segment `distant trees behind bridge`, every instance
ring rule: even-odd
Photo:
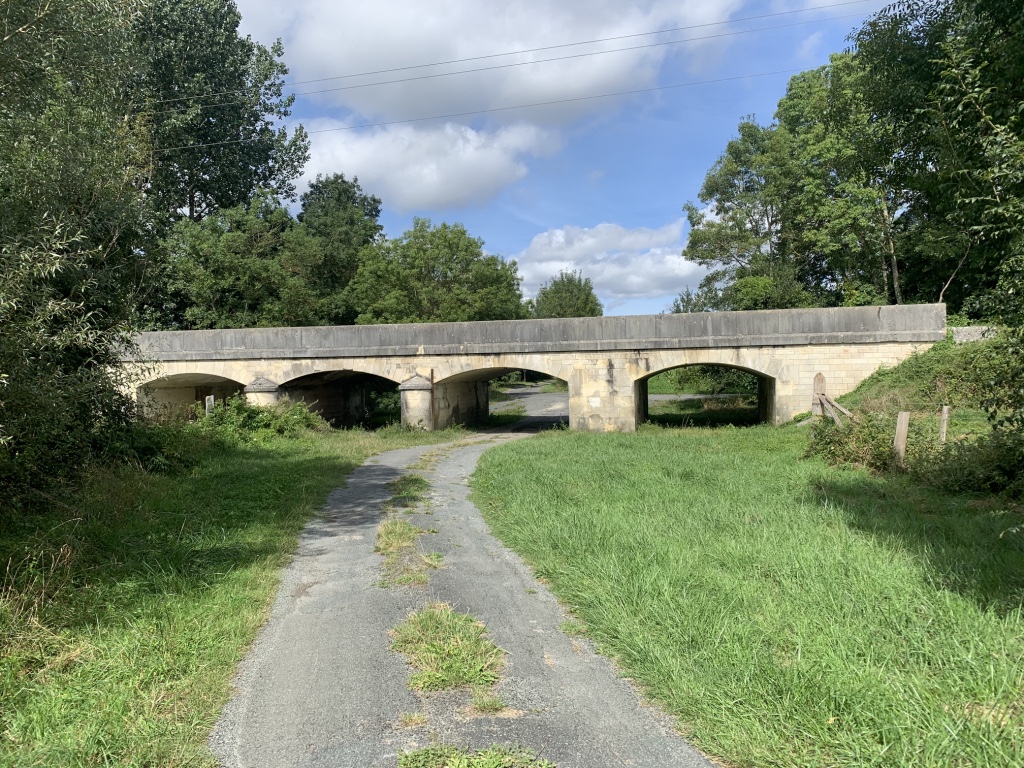
[[[457,224],[416,220],[400,237],[386,238],[378,221],[382,203],[341,170],[314,180],[290,212],[310,146],[304,129],[283,127],[292,107],[280,45],[264,46],[238,34],[240,16],[233,0],[65,0],[10,0],[0,41],[0,468],[0,481],[9,499],[102,453],[122,451],[134,414],[118,383],[116,360],[136,329],[500,319],[600,312],[590,281],[576,272],[553,276],[532,302],[523,302],[517,264],[486,252],[482,241]],[[709,269],[707,280],[678,298],[674,311],[692,311],[946,301],[954,312],[1010,327],[1004,391],[1019,394],[992,404],[1024,431],[1024,123],[1024,37],[1018,0],[908,0],[876,14],[854,35],[854,50],[833,57],[827,66],[794,76],[771,124],[745,118],[686,210],[692,228],[684,256]]]

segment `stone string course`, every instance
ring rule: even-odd
[[[487,415],[487,380],[513,370],[528,369],[568,381],[571,429],[594,431],[633,431],[646,414],[646,382],[655,373],[684,365],[713,364],[743,369],[761,376],[761,406],[764,419],[779,424],[810,408],[814,376],[823,373],[829,395],[842,396],[880,367],[892,365],[946,337],[944,304],[908,306],[767,311],[523,321],[347,327],[262,329],[149,333],[138,336],[138,352],[123,361],[133,373],[136,394],[147,407],[175,407],[209,394],[220,397],[241,390],[254,403],[270,404],[285,396],[313,401],[332,414],[359,407],[358,397],[345,389],[344,381],[365,373],[400,384],[403,423],[430,429],[479,420]]]

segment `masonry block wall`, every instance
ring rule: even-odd
[[[139,354],[123,361],[133,374],[139,399],[153,408],[186,402],[203,388],[224,392],[243,391],[252,402],[269,404],[286,395],[290,383],[312,374],[343,371],[376,376],[395,382],[402,394],[403,423],[429,429],[482,421],[488,414],[487,380],[508,371],[527,368],[568,381],[570,429],[590,431],[633,431],[646,417],[647,379],[661,371],[693,364],[726,365],[759,375],[762,416],[777,425],[810,408],[815,375],[823,374],[829,395],[842,396],[880,367],[894,365],[946,336],[944,304],[905,307],[876,307],[528,321],[327,328],[260,329],[141,334]]]

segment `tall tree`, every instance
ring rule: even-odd
[[[0,246],[0,488],[0,510],[19,503],[97,454],[129,420],[132,413],[118,386],[116,361],[128,338],[128,321],[137,284],[135,258],[149,228],[139,189],[146,134],[126,99],[123,75],[133,67],[131,25],[136,8],[132,3],[109,0],[8,0],[0,16]]]
[[[857,57],[866,73],[863,95],[876,123],[887,126],[891,136],[885,173],[887,185],[906,199],[897,233],[908,255],[905,283],[913,300],[946,300],[955,311],[970,303],[970,298],[994,287],[1009,241],[993,231],[983,238],[978,227],[992,209],[975,183],[991,164],[982,145],[992,133],[982,114],[963,100],[968,88],[988,104],[988,112],[1002,125],[1024,99],[1024,67],[1021,63],[1020,8],[1016,0],[904,0],[877,13],[856,33]]]
[[[284,96],[283,77],[288,71],[280,60],[283,50],[279,40],[269,49],[238,33],[240,15],[233,0],[149,0],[136,24],[145,65],[135,85],[135,99],[143,106],[152,124],[153,170],[147,191],[156,209],[174,218],[182,214],[196,221],[217,210],[247,204],[260,189],[288,198],[295,194],[294,182],[308,158],[309,139],[301,125],[291,134],[276,122],[288,116],[295,95]]]
[[[555,318],[596,317],[603,315],[603,308],[595,293],[590,278],[583,278],[581,272],[563,270],[540,287],[537,297],[532,303],[532,315],[537,318]]]
[[[301,198],[302,209],[297,218],[310,234],[321,241],[324,256],[311,278],[319,292],[338,297],[329,309],[330,322],[338,324],[352,324],[359,310],[341,303],[342,292],[356,274],[360,249],[374,242],[381,236],[383,229],[378,221],[381,209],[381,200],[362,191],[357,178],[348,180],[341,172],[324,177],[318,175]]]
[[[331,306],[337,302],[337,293],[322,288],[319,276],[323,274],[325,257],[322,242],[296,221],[275,197],[264,193],[248,205],[222,210],[197,223],[185,218],[174,226],[164,242],[170,267],[165,273],[168,283],[165,295],[173,299],[166,308],[162,326],[185,329],[296,326],[329,324]]]
[[[483,240],[470,236],[461,224],[443,224],[433,227],[428,219],[416,218],[412,227],[399,238],[375,242],[362,250],[357,273],[346,289],[346,298],[350,305],[359,309],[357,322],[361,324],[515,319],[522,316],[522,299],[516,262],[483,253]]]
[[[685,205],[691,230],[683,256],[711,270],[701,285],[704,297],[715,296],[718,309],[752,309],[803,306],[811,301],[800,282],[797,266],[783,238],[783,215],[789,189],[786,172],[790,165],[789,135],[773,126],[761,126],[750,117],[739,124],[739,135],[728,143],[725,151],[708,172],[699,194],[703,208],[691,202]]]

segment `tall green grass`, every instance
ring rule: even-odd
[[[177,457],[191,466],[165,475],[127,466],[93,469],[77,492],[51,500],[48,511],[36,516],[4,519],[0,531],[0,766],[213,766],[204,742],[227,695],[233,670],[266,617],[281,566],[289,559],[301,528],[333,489],[371,454],[384,450],[452,438],[452,434],[403,431],[304,433],[288,438],[267,430],[247,439],[224,439],[224,430],[204,430],[200,424],[176,442]]]
[[[588,635],[678,721],[687,735],[704,750],[737,766],[1007,766],[1024,764],[1024,547],[1019,536],[1006,536],[1006,514],[959,497],[942,496],[898,478],[880,479],[859,471],[833,469],[816,459],[801,459],[807,436],[799,427],[670,431],[650,426],[634,436],[555,432],[489,450],[482,458],[474,480],[475,496],[495,534],[525,557],[587,627]]]

